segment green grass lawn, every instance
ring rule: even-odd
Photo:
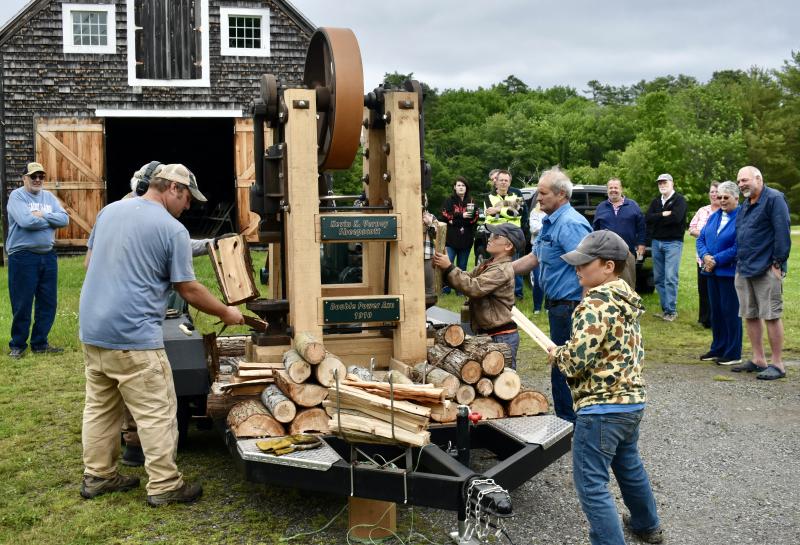
[[[276,543],[281,536],[319,528],[344,505],[344,499],[246,483],[233,466],[218,433],[192,430],[187,447],[179,452],[179,466],[189,480],[201,480],[206,494],[198,504],[153,509],[146,506],[144,488],[124,494],[113,494],[85,502],[77,493],[81,477],[81,416],[83,404],[83,365],[78,338],[78,303],[83,274],[82,257],[59,259],[59,310],[49,342],[67,349],[61,356],[30,356],[14,361],[7,356],[7,343],[11,317],[8,303],[0,311],[0,329],[2,341],[0,392],[0,543],[30,544],[69,543]],[[656,294],[644,296],[648,312],[642,321],[648,362],[674,364],[700,364],[696,357],[707,349],[711,335],[697,324],[697,300],[692,242],[688,240],[683,253],[679,293],[679,317],[675,323],[666,323],[650,315],[659,308]],[[794,305],[800,302],[800,259],[794,252],[785,286],[786,359],[798,359],[800,352],[796,339],[800,336],[800,319]],[[538,347],[523,336],[519,368],[523,375],[543,370],[546,360]],[[298,543],[343,543],[347,517],[341,517],[324,533],[301,539]],[[195,259],[197,277],[219,295],[208,258]],[[533,315],[530,289],[519,306],[546,332],[546,314]],[[440,305],[458,312],[462,299],[453,294],[440,297]],[[216,318],[200,315],[196,322],[201,331],[211,331]],[[407,530],[409,519],[408,512],[399,512],[399,525]],[[7,274],[0,274],[0,293],[7,294]],[[442,536],[437,530],[424,526],[417,529],[429,536]],[[263,264],[264,254],[255,252],[252,260],[257,268]],[[144,470],[122,470],[145,478]],[[799,236],[792,236],[796,249]],[[745,355],[749,347],[745,337]]]

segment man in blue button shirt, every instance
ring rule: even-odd
[[[573,251],[584,237],[593,230],[587,220],[570,205],[573,186],[567,175],[556,166],[542,174],[537,185],[537,201],[542,211],[547,214],[542,221],[542,228],[534,244],[532,253],[513,262],[515,274],[528,274],[535,266],[540,265],[540,279],[546,299],[551,339],[557,345],[563,345],[571,338],[572,312],[582,298],[582,289],[574,268],[561,259],[561,255]],[[552,394],[556,415],[572,422],[576,420],[571,393],[565,378],[554,365],[551,369]]]
[[[783,307],[783,278],[786,273],[791,244],[789,210],[783,193],[766,186],[760,171],[752,166],[746,166],[739,170],[737,178],[738,185],[745,199],[736,217],[737,263],[735,278],[735,286],[740,304],[739,315],[745,319],[747,332],[752,348],[752,359],[731,368],[735,372],[757,372],[757,379],[772,380],[785,377],[785,368],[782,358],[784,331],[781,318]],[[766,324],[767,334],[772,353],[771,364],[767,366],[762,337],[763,333],[762,318]]]

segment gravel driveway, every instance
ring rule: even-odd
[[[668,543],[679,545],[755,544],[760,545],[799,545],[800,539],[800,361],[788,364],[788,379],[770,382],[756,380],[753,374],[740,375],[711,364],[682,364],[648,363],[644,374],[648,383],[649,403],[641,428],[640,449],[652,482]],[[508,525],[509,533],[515,544],[588,544],[588,526],[580,509],[572,484],[571,455],[567,455],[511,494],[517,515]],[[449,530],[454,529],[455,517],[453,513],[423,509],[421,516],[435,527]],[[549,382],[537,373],[529,378],[533,386],[549,393]],[[612,484],[621,513],[624,508],[618,489]],[[630,534],[627,538],[630,544],[640,542]],[[433,538],[440,542],[446,542],[442,534]]]

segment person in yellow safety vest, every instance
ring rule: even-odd
[[[507,223],[520,227],[526,235],[526,243],[529,235],[529,212],[521,191],[511,187],[511,173],[507,170],[500,169],[497,173],[494,183],[494,192],[490,193],[484,203],[485,224],[490,225],[496,225]],[[515,279],[515,295],[518,300],[523,298],[523,276],[517,275]]]

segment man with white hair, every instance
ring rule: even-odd
[[[547,214],[542,220],[542,228],[534,243],[531,253],[513,262],[515,275],[526,274],[540,264],[540,278],[546,301],[551,339],[557,345],[564,345],[571,337],[573,311],[583,297],[583,291],[574,267],[560,258],[563,254],[573,251],[584,237],[593,230],[587,220],[570,205],[573,185],[568,175],[555,167],[542,173],[537,185],[537,198],[541,211]],[[551,369],[551,383],[555,414],[571,422],[576,420],[571,393],[564,376],[554,365]]]
[[[752,358],[731,369],[735,372],[757,372],[757,379],[773,380],[785,377],[785,368],[782,358],[784,331],[781,318],[783,307],[783,282],[787,269],[787,263],[791,247],[789,210],[784,194],[765,185],[761,172],[753,166],[745,166],[739,170],[737,177],[738,185],[745,199],[736,218],[737,262],[735,277],[735,285],[740,304],[739,315],[745,319],[747,332],[752,348]],[[771,350],[771,363],[767,365],[762,338],[763,334],[762,318],[766,324],[767,334]]]
[[[645,217],[648,233],[652,239],[651,246],[655,286],[659,297],[662,312],[654,315],[670,323],[677,318],[677,303],[679,272],[683,241],[686,224],[687,203],[684,196],[674,190],[673,178],[668,172],[658,176],[657,182],[660,195],[652,200]]]

